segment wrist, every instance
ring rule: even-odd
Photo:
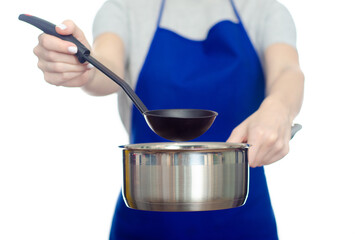
[[[96,72],[96,69],[94,68],[90,68],[92,69],[88,70],[88,74],[87,76],[88,78],[85,84],[81,86],[81,89],[87,93],[91,95],[92,90],[91,92],[92,87]]]
[[[295,115],[292,110],[290,106],[287,103],[287,102],[275,96],[269,96],[264,99],[259,109],[262,110],[269,112],[272,114],[276,114],[283,117],[290,125],[292,125]]]

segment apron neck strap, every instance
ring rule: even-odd
[[[230,2],[232,6],[234,12],[239,22],[240,23],[241,23],[241,19],[238,13],[237,9],[235,5],[234,0],[230,0]]]
[[[160,25],[161,20],[165,5],[166,0],[162,0],[161,2],[160,11],[159,9],[159,14],[157,22],[157,29]],[[236,8],[235,4],[233,0],[230,0],[230,2],[232,6],[234,12],[236,16],[238,21],[240,22],[238,23],[241,23],[241,19]]]
[[[157,22],[157,29],[160,25],[161,19],[162,18],[162,14],[164,10],[165,2],[165,0],[162,0],[161,3],[159,14]]]

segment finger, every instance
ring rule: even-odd
[[[255,167],[264,165],[266,159],[265,156],[271,152],[273,151],[274,137],[270,135],[268,136],[258,134],[253,136],[253,139],[251,139],[251,143],[250,144],[254,145],[254,141],[257,146],[258,146],[258,150],[255,154],[253,161],[254,161],[253,164]]]
[[[69,81],[64,82],[63,81],[62,86],[69,87],[79,87],[83,86],[87,83],[89,79],[88,74],[89,74],[89,70],[88,70],[79,76]]]
[[[249,130],[248,135],[248,144],[250,144],[251,145],[249,157],[249,163],[251,167],[255,167],[262,166],[263,164],[263,159],[265,155],[266,154],[270,151],[270,147],[276,136],[277,135],[273,135],[269,132],[262,128],[254,126]]]
[[[44,78],[46,81],[47,82],[53,85],[60,86],[64,86],[69,85],[67,86],[74,85],[75,85],[80,81],[83,82],[85,77],[85,71],[84,73],[80,72],[71,72],[59,73],[55,73],[45,72],[44,74]],[[76,84],[70,84],[71,80],[72,81]]]
[[[57,33],[64,35],[69,35],[71,34],[81,42],[88,48],[90,47],[87,41],[83,32],[73,21],[69,20],[62,21],[64,22],[56,26],[56,29]]]
[[[243,123],[241,124],[235,128],[233,130],[231,134],[227,140],[227,142],[239,143],[243,143],[247,142],[247,129],[246,124]]]
[[[288,153],[289,149],[289,143],[290,133],[282,131],[282,129],[272,131],[269,130],[265,131],[259,131],[253,132],[253,134],[250,138],[250,142],[259,142],[260,144],[257,154],[255,156],[254,161],[255,161],[254,165],[259,166],[270,164],[281,159]]]
[[[265,154],[264,159],[264,165],[270,164],[275,162],[281,159],[287,155],[289,151],[289,139],[280,139],[273,145],[270,151]]]
[[[285,128],[280,128],[277,130],[272,131],[265,135],[263,139],[264,143],[263,145],[265,149],[262,156],[260,157],[260,161],[261,161],[263,165],[270,164],[279,160],[285,156],[289,151],[289,142],[291,134],[291,131],[289,127],[283,127]]]
[[[258,144],[254,144],[252,145],[251,145],[248,151],[248,158],[249,166],[254,168],[255,167],[259,166],[257,162],[256,161],[256,157],[258,154],[259,150],[259,146]]]
[[[68,41],[61,40],[60,38],[47,34],[42,34],[38,36],[39,45],[42,46],[45,50],[52,51],[74,55],[77,51],[77,47],[75,44]]]
[[[56,25],[56,29],[57,33],[61,34],[62,35],[72,35],[76,37],[82,36],[83,34],[83,33],[76,25],[72,20],[65,20],[60,24]]]
[[[50,62],[39,60],[38,65],[39,68],[44,72],[56,73],[75,72],[85,72],[88,68],[89,67],[88,65],[76,64],[70,64],[58,62]]]
[[[265,156],[269,153],[270,149],[268,149],[262,146],[260,146],[259,145],[258,150],[253,156],[252,163],[252,167],[257,167],[261,166],[266,165],[266,160]]]
[[[63,53],[61,53],[54,51],[49,51],[44,48],[40,45],[37,45],[33,50],[34,54],[39,58],[40,58],[46,61],[55,62],[59,62],[71,64],[80,64],[76,56]]]

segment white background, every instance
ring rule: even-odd
[[[114,95],[106,97],[90,97],[80,90],[52,86],[44,82],[42,74],[36,65],[37,60],[32,51],[40,31],[16,19],[20,13],[29,13],[56,23],[66,19],[72,19],[83,29],[91,43],[91,28],[94,15],[104,1],[68,1],[20,0],[1,3],[1,40],[0,137],[0,240],[41,239],[84,239],[88,240],[108,239],[112,215],[121,184],[121,153],[117,146],[128,143],[128,138],[118,117],[116,99]],[[355,239],[354,174],[354,143],[355,63],[354,59],[355,49],[355,19],[351,0],[330,1],[326,0],[282,0],[293,15],[298,29],[298,46],[302,68],[306,76],[306,88],[303,110],[295,121],[302,124],[303,128],[292,141],[290,154],[282,160],[266,168],[272,200],[278,223],[280,239]]]

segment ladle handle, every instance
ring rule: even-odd
[[[19,14],[19,19],[32,25],[40,29],[47,34],[55,36],[63,40],[72,42],[78,47],[78,51],[76,55],[80,63],[83,63],[87,61],[90,63],[119,85],[123,89],[133,102],[139,111],[143,114],[149,110],[146,107],[136,94],[132,88],[127,84],[127,82],[122,79],[90,55],[90,50],[88,49],[79,41],[72,35],[61,35],[57,33],[55,29],[55,25],[47,21],[37,17],[27,14]]]
[[[83,44],[74,37],[71,35],[61,35],[57,33],[55,29],[56,25],[53,24],[47,21],[37,17],[27,14],[23,14],[19,15],[19,20],[21,20],[30,24],[40,29],[47,34],[55,36],[63,40],[72,42],[73,43],[78,47],[78,51],[76,55],[80,63],[83,63],[87,60],[83,57],[86,55],[90,55],[90,50],[86,48]]]
[[[103,73],[120,86],[130,98],[139,111],[143,114],[148,111],[147,107],[145,106],[141,100],[134,91],[129,85],[129,84],[102,64],[90,55],[85,55],[85,59]]]

